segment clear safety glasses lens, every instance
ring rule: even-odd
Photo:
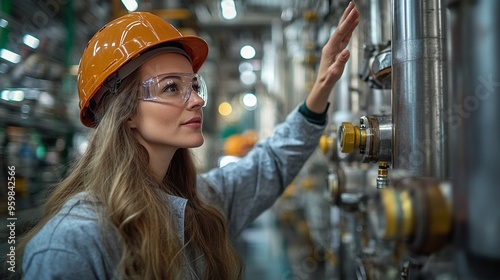
[[[203,106],[206,106],[208,93],[206,84],[202,76],[198,74],[186,73],[168,73],[153,77],[144,82],[143,83],[143,100],[177,104],[185,104],[193,93],[197,95],[204,100]]]

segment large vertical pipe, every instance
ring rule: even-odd
[[[452,39],[453,66],[455,77],[454,95],[452,101],[452,109],[448,117],[453,150],[457,151],[452,158],[453,167],[452,177],[456,206],[454,210],[455,234],[455,244],[457,251],[459,274],[465,279],[498,279],[500,272],[500,198],[499,177],[500,155],[499,149],[500,127],[498,116],[500,109],[500,53],[498,49],[500,42],[499,26],[500,0],[478,0],[476,1],[454,1],[453,11],[454,19],[452,26]]]
[[[444,136],[441,137],[445,130],[445,123],[442,115],[446,106],[444,97],[447,93],[446,35],[445,10],[441,0],[423,0],[419,1],[393,0],[392,5],[393,26],[392,33],[392,82],[393,98],[392,102],[393,128],[393,168],[398,169],[404,169],[417,176],[425,176],[439,178],[444,178],[448,177],[445,160],[447,154]]]

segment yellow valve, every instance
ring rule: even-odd
[[[325,154],[326,154],[333,149],[334,141],[333,137],[325,135],[322,135],[319,142],[319,147],[322,153]]]
[[[310,177],[307,177],[303,180],[302,185],[303,190],[307,191],[312,190],[315,186],[315,181],[314,179]]]
[[[415,225],[414,222],[415,217],[414,214],[412,197],[410,195],[409,191],[404,191],[400,193],[401,208],[402,216],[401,235],[407,240],[409,239],[413,236],[415,228],[414,230]]]
[[[312,10],[308,10],[303,13],[303,17],[306,21],[310,22],[312,21],[316,21],[318,19],[318,15],[313,11]]]
[[[362,135],[360,128],[356,126],[349,122],[342,122],[341,127],[341,151],[344,153],[353,153],[355,149],[359,148],[363,141],[362,140]]]
[[[414,253],[427,255],[435,252],[439,250],[450,241],[453,225],[451,198],[451,184],[445,181],[441,181],[431,178],[406,178],[394,181],[391,187],[380,189],[376,197],[373,223],[378,237],[384,239],[398,239],[404,241],[408,250]]]
[[[304,60],[304,64],[309,65],[314,65],[316,62],[316,56],[313,54],[308,54],[310,55],[305,55]]]
[[[296,196],[297,192],[296,185],[292,182],[291,184],[287,186],[288,187],[284,190],[283,197],[283,198],[288,199],[290,199]]]
[[[304,46],[306,50],[310,50],[313,51],[313,56],[314,54],[314,50],[316,46],[315,42],[313,41],[309,41],[305,42]]]
[[[415,228],[414,220],[413,203],[411,196],[408,190],[397,190],[392,188],[380,189],[380,198],[381,205],[378,206],[383,208],[382,216],[378,217],[383,220],[380,224],[378,231],[381,238],[388,239],[401,238],[404,240],[408,240],[413,236]]]
[[[399,225],[397,217],[398,217],[397,204],[397,193],[392,189],[381,189],[380,192],[380,200],[379,211],[382,210],[378,218],[383,221],[379,221],[380,225],[378,229],[379,237],[386,239],[391,239],[397,237],[398,227]]]

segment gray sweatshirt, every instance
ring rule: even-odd
[[[305,162],[315,149],[325,126],[311,123],[296,109],[290,113],[285,122],[277,126],[272,137],[259,141],[253,149],[243,158],[237,162],[210,171],[197,177],[198,190],[207,201],[221,210],[227,219],[230,238],[234,238],[261,213],[270,207],[298,173]],[[22,261],[23,279],[122,279],[116,269],[119,258],[119,248],[116,237],[113,238],[111,231],[103,230],[98,222],[96,210],[85,194],[81,193],[67,201],[59,213],[55,215],[27,245]],[[165,202],[171,204],[174,212],[174,225],[178,231],[179,237],[184,243],[184,216],[187,199],[162,193]],[[192,256],[187,259],[184,271],[187,279],[203,279],[203,258]],[[104,243],[103,231],[109,235]]]

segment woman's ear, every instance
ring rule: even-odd
[[[128,117],[127,123],[129,128],[134,129],[136,128],[136,125],[135,118],[131,117],[129,119]]]

